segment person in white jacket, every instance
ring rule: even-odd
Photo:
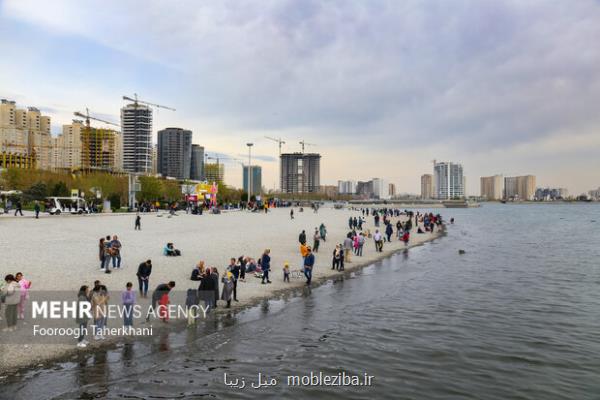
[[[21,298],[20,293],[20,286],[13,275],[9,274],[10,275],[6,275],[5,280],[6,284],[2,291],[2,294],[5,298],[5,314],[7,325],[8,326],[2,330],[4,331],[12,331],[16,330],[17,318],[17,307],[20,302]]]

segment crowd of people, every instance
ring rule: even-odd
[[[362,257],[367,240],[373,240],[375,252],[383,252],[384,243],[398,240],[408,246],[414,226],[417,232],[436,232],[443,223],[440,215],[388,208],[362,208],[353,210],[358,214],[348,218],[348,231],[342,242],[336,243],[332,253],[331,270],[344,271],[347,264],[352,262],[353,257]],[[230,258],[228,264],[220,271],[216,266],[206,266],[204,261],[199,261],[192,270],[189,279],[197,284],[197,288],[187,288],[185,306],[191,309],[195,305],[203,305],[209,310],[219,307],[219,301],[226,308],[230,308],[233,302],[238,302],[239,285],[250,275],[260,279],[262,285],[272,284],[271,249],[265,249],[257,259],[245,255]],[[7,275],[0,286],[1,306],[5,307],[7,326],[4,330],[15,330],[17,319],[23,317],[31,283],[20,272],[14,275]],[[306,285],[311,285],[317,254],[328,238],[327,227],[323,223],[315,227],[310,238],[303,229],[298,236],[300,258],[298,276],[304,276]],[[100,329],[106,326],[106,311],[110,298],[106,285],[97,280],[91,288],[84,284],[77,293],[77,302],[88,302],[91,306],[93,321],[97,331],[96,340],[105,339]],[[138,281],[138,292],[132,282],[127,282],[120,296],[120,302],[127,309],[131,309],[139,299],[147,299],[153,269],[152,260],[148,259],[139,264],[136,274]],[[117,235],[107,236],[99,239],[98,250],[101,270],[107,273],[120,268],[122,263],[121,253],[123,247]],[[162,310],[170,303],[169,293],[176,286],[174,281],[159,283],[152,293],[150,301],[152,308]],[[175,248],[173,243],[167,243],[163,251],[164,256],[181,256],[181,251]],[[285,262],[282,267],[283,282],[289,283],[293,273],[289,262]],[[123,320],[123,327],[132,327],[134,322],[129,312]],[[82,315],[75,320],[82,329],[89,323],[86,316]],[[86,347],[88,343],[82,334],[78,339],[78,347]],[[158,316],[164,323],[168,322],[168,314],[160,310]],[[140,217],[138,213],[134,229],[141,229]],[[367,227],[369,218],[372,218],[374,233]],[[188,319],[188,324],[194,324],[197,315]],[[405,216],[392,223],[392,217]],[[312,238],[312,247],[307,243]],[[290,212],[293,217],[293,207]]]

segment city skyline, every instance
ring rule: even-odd
[[[195,131],[194,143],[204,146],[207,153],[220,153],[243,159],[246,141],[255,142],[253,158],[262,168],[264,187],[276,187],[279,180],[278,149],[265,135],[286,139],[283,152],[300,151],[299,140],[318,144],[308,150],[322,154],[321,182],[324,186],[351,177],[363,181],[377,175],[396,185],[397,192],[419,193],[421,175],[432,172],[431,158],[461,162],[468,182],[467,195],[479,195],[479,177],[535,175],[539,187],[566,187],[573,196],[600,186],[600,163],[593,151],[600,146],[600,117],[594,108],[600,99],[598,62],[600,53],[593,40],[600,35],[600,5],[596,2],[473,3],[460,1],[444,3],[405,2],[401,4],[345,2],[322,3],[300,2],[249,3],[242,7],[234,3],[204,4],[181,2],[175,7],[155,2],[141,9],[133,2],[57,2],[3,1],[0,5],[1,54],[0,97],[16,101],[19,108],[36,107],[51,118],[54,137],[73,119],[73,111],[85,109],[106,120],[120,122],[121,96],[139,93],[142,98],[177,108],[177,112],[154,112],[153,143],[158,131],[172,125]],[[226,181],[241,187],[241,166],[227,164]],[[382,172],[381,159],[390,170]],[[360,155],[358,163],[347,155]]]

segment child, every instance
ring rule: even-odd
[[[284,263],[283,272],[283,281],[289,283],[290,281],[290,274],[289,263],[287,262]]]
[[[126,286],[126,290],[122,292],[122,301],[124,309],[123,318],[124,316],[124,327],[126,331],[133,327],[133,307],[135,303],[136,295],[135,291],[131,289],[133,286],[131,282],[127,282]]]

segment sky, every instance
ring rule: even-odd
[[[175,1],[54,1],[0,0],[0,98],[14,99],[19,107],[36,106],[52,117],[54,135],[73,118],[72,112],[89,108],[92,115],[118,122],[124,94],[177,109],[155,111],[154,132],[171,125],[193,130],[195,143],[203,145],[209,153],[226,155],[247,162],[247,142],[253,142],[253,160],[263,168],[263,187],[274,188],[278,181],[278,145],[264,136],[285,139],[284,151],[300,151],[300,140],[315,144],[305,150],[321,153],[321,184],[336,184],[338,179],[366,180],[379,176],[396,184],[398,192],[419,193],[421,174],[432,172],[432,160],[462,162],[467,178],[467,194],[479,194],[479,176],[534,174],[539,186],[566,187],[572,195],[600,187],[600,0],[516,0],[363,1],[345,0]],[[241,186],[241,165],[232,160],[226,164],[226,181]]]

